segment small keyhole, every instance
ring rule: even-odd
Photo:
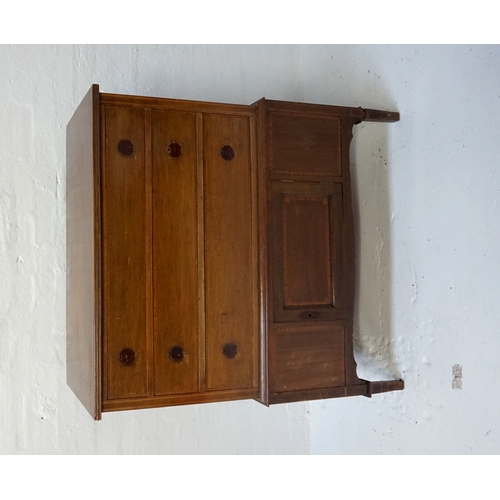
[[[321,318],[321,314],[319,312],[315,311],[306,311],[304,312],[303,312],[298,316],[302,319],[309,319],[314,320],[319,319]]]

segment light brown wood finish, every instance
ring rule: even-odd
[[[339,117],[343,119],[347,118],[359,122],[364,119],[366,114],[364,109],[360,107],[359,108],[330,105],[305,103],[273,100],[265,99],[265,104],[268,114],[276,111],[278,112],[293,113],[305,115],[311,114],[318,115],[322,115],[326,117]]]
[[[103,412],[149,408],[153,408],[204,403],[227,401],[233,401],[247,399],[255,399],[258,395],[258,388],[251,388],[249,389],[239,389],[215,391],[209,391],[197,393],[191,393],[166,396],[157,396],[149,398],[138,398],[115,400],[103,401]]]
[[[254,116],[255,114],[253,107],[244,105],[185,100],[179,99],[162,98],[143,96],[138,96],[114,94],[100,93],[100,99],[101,103],[113,105],[136,107],[148,107],[176,111],[217,114],[224,114],[234,116]]]
[[[67,166],[66,195],[67,202],[66,215],[67,263],[67,332],[66,339],[67,361],[67,383],[87,410],[96,421],[101,419],[101,300],[100,225],[100,175],[99,152],[99,86],[93,85],[80,104],[67,126],[66,160]]]
[[[248,106],[100,93],[94,85],[68,125],[68,311],[68,383],[95,419],[101,419],[101,412],[255,398],[266,404],[359,395],[403,389],[403,381],[372,382],[358,379],[353,352],[355,246],[349,163],[349,150],[353,126],[363,120],[390,122],[400,118],[397,112],[263,100]],[[132,349],[135,357],[129,365],[119,360],[123,349]],[[122,138],[133,142],[133,152],[126,149],[117,150]],[[171,347],[183,348],[176,361],[171,360]],[[178,154],[168,154],[172,143]]]
[[[129,397],[147,396],[147,369],[148,357],[146,328],[146,262],[145,241],[150,235],[146,234],[145,194],[144,109],[106,106],[104,110],[106,143],[104,147],[103,168],[103,255],[105,339],[107,350],[107,358],[105,362],[107,381],[107,399]],[[135,354],[135,362],[127,366],[119,359],[123,349],[131,349]],[[122,140],[131,141],[134,150],[128,156],[119,152],[118,147]]]
[[[363,120],[363,121],[378,122],[386,122],[391,123],[399,121],[401,115],[397,112],[393,112],[378,110],[368,109],[364,109],[365,114]]]
[[[146,237],[144,242],[145,246],[146,261],[145,278],[145,308],[146,322],[145,327],[147,347],[147,396],[150,397],[154,395],[154,339],[153,335],[154,321],[153,288],[153,259],[147,257],[153,254],[153,240],[152,236],[153,232],[153,208],[152,177],[153,173],[152,156],[151,108],[144,108],[145,118],[144,128],[145,140],[144,145],[145,161],[145,227]]]
[[[267,171],[267,178],[262,188],[268,192],[267,201],[260,197],[261,203],[266,203],[270,212],[266,231],[261,231],[261,246],[268,246],[268,274],[263,278],[269,282],[271,294],[265,306],[268,310],[267,341],[269,355],[262,368],[268,381],[269,390],[263,402],[267,404],[357,394],[364,382],[357,377],[352,348],[352,323],[354,311],[354,231],[350,190],[349,149],[354,123],[362,120],[366,113],[361,109],[265,101],[257,105],[262,134],[265,138],[265,153],[260,160],[268,163],[258,167]]]
[[[301,114],[308,114],[312,113],[316,115],[320,114],[326,116],[335,116],[339,117],[344,121],[350,121],[357,125],[361,121],[384,122],[397,122],[400,118],[400,114],[396,112],[370,109],[358,107],[349,107],[330,105],[305,103],[271,100],[265,99],[267,111],[282,111],[289,112],[293,107],[293,112]]]
[[[259,213],[258,198],[257,143],[257,125],[256,116],[252,116],[249,121],[250,133],[250,165],[251,187],[251,205],[252,243],[251,247],[252,257],[252,290],[253,298],[252,302],[253,328],[252,332],[254,337],[253,344],[253,387],[258,388],[260,384],[260,312],[259,285],[259,272],[260,264],[259,259],[260,255],[259,248]]]
[[[199,334],[198,340],[199,352],[198,378],[200,394],[206,392],[206,360],[205,353],[206,337],[205,314],[205,245],[204,218],[204,164],[203,125],[203,117],[202,113],[197,113],[196,118],[197,158],[197,226],[198,260],[198,289],[199,299],[198,306]]]
[[[276,327],[273,332],[271,349],[272,357],[270,368],[273,374],[272,381],[272,392],[277,393],[345,386],[344,337],[344,330],[342,325],[337,325],[327,322],[318,323]]]
[[[204,115],[204,183],[205,239],[206,359],[206,372],[207,390],[253,387],[254,346],[257,341],[253,304],[254,300],[255,281],[252,259],[252,193],[249,118],[217,115]],[[238,351],[232,360],[223,354],[224,345],[233,343]],[[226,145],[234,150],[234,158],[225,161],[220,151]]]
[[[342,264],[343,250],[343,220],[342,187],[340,183],[285,182],[271,181],[270,186],[272,193],[271,245],[272,257],[271,279],[273,294],[273,322],[294,321],[302,321],[306,319],[323,320],[345,318],[347,313],[343,293],[344,272]]]
[[[294,175],[301,177],[306,176],[313,176],[317,177],[334,176],[340,177],[342,175],[340,150],[341,140],[341,126],[340,118],[335,116],[326,116],[310,114],[301,114],[282,112],[272,112],[269,118],[270,168],[275,177]]]
[[[268,209],[271,205],[271,190],[267,189],[268,173],[267,153],[268,149],[266,129],[267,118],[265,97],[254,104],[256,113],[257,189],[257,203],[258,257],[258,277],[259,281],[258,290],[259,322],[259,382],[260,388],[258,401],[265,405],[269,404],[269,368],[268,358],[270,311],[268,307],[269,294],[268,245]]]
[[[196,114],[173,112],[166,110],[152,110],[153,158],[153,200],[154,328],[155,350],[154,359],[155,395],[163,395],[194,392],[198,391],[199,334],[198,307],[199,294],[198,287],[197,196],[197,157]],[[175,345],[183,349],[183,358],[179,361],[173,361],[168,353]],[[173,142],[181,147],[179,157],[171,156],[167,150]]]
[[[330,229],[329,197],[283,195],[282,205],[283,233],[283,296],[284,308],[335,306],[332,262],[333,252]]]

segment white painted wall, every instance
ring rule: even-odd
[[[295,47],[78,46],[0,46],[0,165],[0,453],[171,454],[303,454],[309,452],[308,423],[305,404],[267,408],[253,401],[233,402],[105,414],[101,423],[93,421],[66,385],[65,374],[65,128],[76,107],[92,83],[99,83],[102,92],[123,93],[250,104],[263,96],[301,99],[298,83],[299,50]]]
[[[500,46],[367,46],[359,47],[306,47],[301,49],[304,99],[400,110],[401,122],[391,125],[361,124],[353,148],[360,232],[357,331],[358,348],[379,366],[359,366],[358,374],[376,380],[377,370],[405,380],[406,391],[365,398],[310,403],[311,453],[348,454],[499,454],[500,450],[499,327],[500,269],[500,209],[497,205],[500,193]],[[455,363],[463,366],[463,390],[452,389],[452,367]]]
[[[499,349],[495,304],[499,291],[498,177],[500,97],[500,51],[499,47],[321,46],[0,46],[0,363],[0,454],[121,454],[176,454],[499,453],[500,439],[497,353]],[[65,125],[91,83],[100,83],[100,91],[249,104],[261,97],[399,110],[403,118],[396,124],[363,124],[358,127],[353,145],[353,169],[359,201],[359,304],[357,318],[358,359],[367,358],[358,371],[363,376],[404,377],[406,391],[379,396],[265,407],[249,401],[105,414],[101,422],[93,422],[65,384]],[[452,364],[463,365],[463,390],[451,389]]]

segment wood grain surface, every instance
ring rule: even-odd
[[[94,84],[67,125],[67,381],[93,418],[101,419],[101,412],[252,398],[270,404],[377,393],[404,388],[403,381],[366,381],[358,378],[353,352],[353,329],[355,298],[355,239],[349,152],[353,126],[364,120],[390,122],[400,119],[396,112],[261,99],[251,106],[100,93]]]
[[[218,115],[205,115],[203,123],[204,139],[205,272],[206,324],[206,380],[208,390],[253,387],[254,347],[257,340],[254,312],[254,298],[255,282],[252,247],[256,244],[252,239],[252,197],[249,118]],[[238,350],[235,358],[231,359],[224,356],[223,349],[228,342],[234,344]],[[234,158],[225,161],[220,151],[226,145],[234,150]]]
[[[106,349],[105,366],[107,399],[147,396],[147,372],[148,358],[146,326],[146,238],[150,237],[146,231],[145,192],[144,109],[133,108],[106,106],[103,110],[105,117],[105,139],[103,161],[103,244],[104,336]],[[120,354],[125,348],[135,352],[135,361],[130,367],[120,362]],[[122,140],[131,141],[134,150],[128,156],[121,153],[117,147]]]
[[[101,314],[100,209],[99,113],[99,89],[97,85],[93,85],[84,98],[68,124],[66,134],[67,164],[66,197],[67,201],[66,216],[67,257],[67,330],[66,337],[67,359],[67,383],[93,418],[97,420],[101,420]]]
[[[173,112],[166,110],[152,110],[153,214],[154,345],[154,395],[164,395],[199,391],[198,361],[199,357],[198,276],[197,203],[197,160],[196,113]],[[183,348],[184,354],[182,361],[173,361],[168,354],[173,345]],[[168,147],[174,143],[180,146],[180,155],[176,157],[169,154]]]

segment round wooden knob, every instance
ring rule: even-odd
[[[221,148],[221,155],[224,160],[229,161],[233,159],[235,155],[234,151],[232,147],[228,145],[226,145]]]
[[[134,364],[136,356],[134,351],[131,349],[127,348],[127,349],[122,350],[120,354],[120,362],[126,366],[130,366]]]
[[[223,353],[225,357],[229,359],[233,359],[236,357],[237,353],[237,346],[233,343],[228,343],[224,345],[223,349]]]
[[[172,142],[167,148],[167,152],[171,157],[176,158],[180,156],[182,152],[182,147],[176,142]]]
[[[177,362],[179,362],[183,360],[184,356],[184,352],[182,347],[178,346],[174,346],[170,348],[169,353],[169,357],[172,361]]]
[[[118,151],[124,156],[130,156],[133,152],[134,148],[132,142],[127,139],[122,139],[118,144]]]

